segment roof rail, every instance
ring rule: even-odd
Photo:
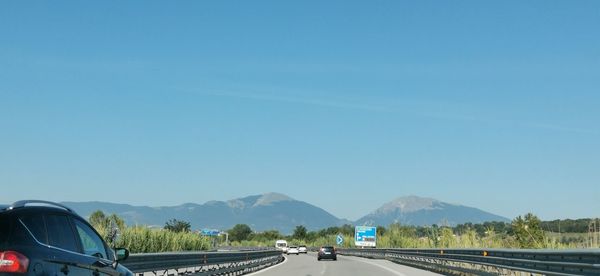
[[[14,203],[6,209],[11,210],[17,208],[21,208],[27,206],[25,205],[35,204],[48,205],[61,208],[64,209],[69,212],[74,213],[75,213],[72,209],[64,205],[53,202],[41,200],[22,200]]]

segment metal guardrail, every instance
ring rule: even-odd
[[[394,262],[449,274],[464,275],[472,274],[479,275],[507,275],[516,272],[525,272],[544,275],[600,275],[600,250],[516,250],[494,249],[338,249],[339,254],[371,258],[386,259]]]
[[[283,257],[280,250],[262,250],[258,251],[241,251],[219,252],[196,252],[164,253],[132,254],[122,264],[137,275],[143,275],[150,272],[154,275],[196,275],[200,276],[217,275],[239,275],[258,270],[273,265],[282,261]]]

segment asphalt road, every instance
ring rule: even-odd
[[[431,272],[420,270],[414,268],[396,264],[385,260],[376,260],[345,256],[338,255],[337,261],[325,260],[317,261],[316,253],[310,253],[306,255],[294,255],[286,256],[286,261],[280,264],[252,274],[252,276],[279,276],[283,275],[296,276],[354,276],[367,276],[371,275],[384,276],[421,276],[442,275]]]

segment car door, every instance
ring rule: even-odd
[[[57,265],[56,273],[60,276],[64,275],[87,276],[93,276],[86,259],[81,250],[78,237],[75,233],[70,217],[63,214],[45,214],[45,218],[47,234],[47,239],[48,245],[52,246],[55,250],[54,251],[53,263]]]
[[[93,276],[108,275],[119,275],[119,272],[112,267],[114,256],[97,232],[91,228],[88,224],[79,219],[75,218],[73,220],[77,235],[85,256],[86,264],[91,271]]]

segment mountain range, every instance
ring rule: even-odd
[[[225,201],[210,201],[203,204],[187,203],[178,206],[160,207],[136,206],[103,202],[62,202],[82,216],[87,218],[95,211],[100,210],[107,214],[115,214],[123,218],[128,225],[145,225],[157,227],[163,227],[168,220],[175,219],[190,222],[192,229],[210,228],[215,229],[229,229],[236,224],[246,224],[256,231],[261,231],[274,229],[287,234],[291,233],[297,225],[302,225],[311,231],[344,224],[367,225],[381,225],[386,226],[392,223],[400,223],[406,225],[429,225],[434,224],[451,226],[465,222],[480,223],[486,221],[508,221],[508,219],[475,208],[447,203],[432,199],[413,196],[399,198],[385,204],[376,210],[354,222],[336,217],[323,209],[305,202],[294,199],[280,193],[268,193],[260,195],[256,195]]]

